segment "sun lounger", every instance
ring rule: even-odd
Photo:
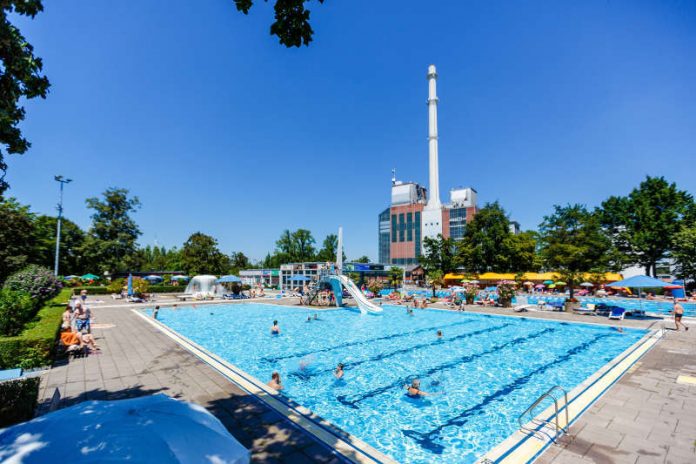
[[[618,320],[623,320],[626,312],[624,308],[616,307],[612,307],[611,311],[608,317],[609,319]]]
[[[594,304],[588,304],[586,308],[581,307],[577,308],[572,309],[576,314],[593,315],[597,315],[596,308]]]

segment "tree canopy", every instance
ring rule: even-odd
[[[188,275],[207,274],[219,275],[227,273],[230,267],[229,258],[219,250],[217,240],[210,236],[200,232],[196,232],[190,236],[184,244],[182,250],[182,263],[183,269]]]
[[[306,47],[312,41],[314,32],[309,22],[310,16],[310,10],[304,5],[310,0],[276,0],[274,6],[275,19],[270,28],[270,34],[278,37],[281,44],[287,47],[299,47],[304,44]],[[253,5],[254,0],[234,0],[237,10],[247,15]],[[317,0],[320,4],[325,0]]]
[[[24,154],[31,145],[23,135],[19,127],[25,116],[25,110],[20,104],[21,99],[45,98],[50,84],[47,78],[42,75],[43,64],[41,58],[35,56],[33,47],[9,20],[7,15],[16,14],[33,18],[44,9],[41,0],[7,0],[0,3],[0,115],[0,145],[5,148],[0,150],[0,196],[8,187],[5,177],[7,166],[4,155]]]
[[[14,198],[3,200],[0,196],[0,283],[11,274],[19,270],[32,261],[31,257],[35,255],[34,248],[35,240],[34,215],[30,212],[29,207],[20,205]]]
[[[577,285],[583,273],[607,269],[609,262],[608,252],[611,245],[609,240],[602,230],[598,215],[587,210],[584,206],[576,204],[563,207],[555,205],[553,214],[545,217],[539,229],[542,260],[547,270],[558,272],[563,280],[568,283],[571,299],[573,296],[573,285]]]
[[[127,189],[115,188],[109,188],[102,194],[102,198],[93,197],[86,200],[87,206],[95,212],[91,215],[92,223],[85,241],[84,252],[91,266],[104,272],[124,271],[136,264],[133,259],[137,250],[137,239],[141,233],[131,214],[139,209],[141,203],[137,197],[129,198]]]
[[[694,217],[696,209],[692,195],[678,189],[675,183],[669,183],[662,177],[652,177],[648,176],[639,186],[630,192],[627,197],[613,196],[604,201],[599,211],[601,222],[607,234],[611,237],[614,248],[623,264],[635,264],[644,267],[646,274],[656,276],[656,263],[666,257],[676,234],[681,228],[685,218]]]

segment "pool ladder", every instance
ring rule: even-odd
[[[543,426],[551,425],[552,420],[556,432],[555,436],[549,438],[554,442],[563,433],[568,433],[569,427],[568,402],[568,395],[566,390],[557,384],[544,393],[518,417],[518,422],[521,430],[528,432],[536,436],[542,434]],[[541,402],[548,398],[551,399],[554,405],[554,414],[552,418],[546,419],[535,418],[533,412]],[[562,408],[565,413],[565,426],[559,421],[559,413]],[[531,428],[526,425],[530,422],[541,427]],[[532,419],[525,423],[524,419],[528,414]],[[563,403],[559,408],[559,403],[562,399]]]

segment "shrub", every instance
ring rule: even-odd
[[[149,293],[179,293],[183,292],[186,288],[186,286],[180,285],[159,285],[155,286],[149,286]]]
[[[72,292],[68,289],[64,289],[56,298],[41,308],[35,318],[26,324],[24,330],[17,336],[0,336],[0,369],[5,369],[18,367],[31,368],[48,365],[51,361],[56,338],[60,328],[62,312]]]
[[[104,286],[78,286],[71,289],[75,294],[79,294],[83,290],[87,290],[89,295],[105,295],[113,292],[108,292],[108,287]]]
[[[54,297],[59,293],[62,286],[61,282],[46,268],[38,265],[29,265],[23,269],[9,276],[5,282],[4,287],[9,290],[22,291],[27,293],[37,301],[37,306]]]
[[[125,279],[121,278],[119,278],[111,281],[109,285],[106,288],[108,292],[109,293],[113,293],[120,294],[125,284]]]
[[[33,417],[37,401],[39,388],[39,377],[29,377],[0,383],[0,428],[8,427],[17,423],[27,421]]]
[[[15,335],[21,332],[24,326],[34,315],[37,309],[30,295],[25,292],[6,289],[0,289],[0,335],[11,336]]]
[[[148,293],[149,288],[149,284],[146,280],[142,279],[136,279],[134,278],[132,282],[132,287],[134,295],[135,294],[141,295],[145,293]]]

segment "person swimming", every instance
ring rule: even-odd
[[[267,385],[277,391],[281,391],[283,389],[282,382],[280,376],[280,375],[277,371],[273,371],[271,378],[271,382],[270,380]]]
[[[437,337],[438,339],[442,339],[443,338],[443,334],[442,330],[438,330],[437,333]]]
[[[414,379],[410,385],[404,385],[407,390],[407,395],[412,398],[420,398],[428,395],[428,393],[420,390],[420,379]]]
[[[343,363],[339,363],[337,366],[337,367],[334,372],[334,375],[336,379],[342,379],[344,375],[344,365]]]
[[[318,315],[316,312],[313,317],[313,320],[318,320],[319,318],[318,319]]]
[[[311,315],[310,317],[309,315],[306,321],[308,323],[312,321]]]
[[[160,308],[159,306],[156,306],[153,311],[153,312],[152,316],[154,320],[158,319],[158,315]]]
[[[273,320],[273,325],[271,329],[271,334],[274,335],[279,335],[281,332],[279,325],[277,320]]]

